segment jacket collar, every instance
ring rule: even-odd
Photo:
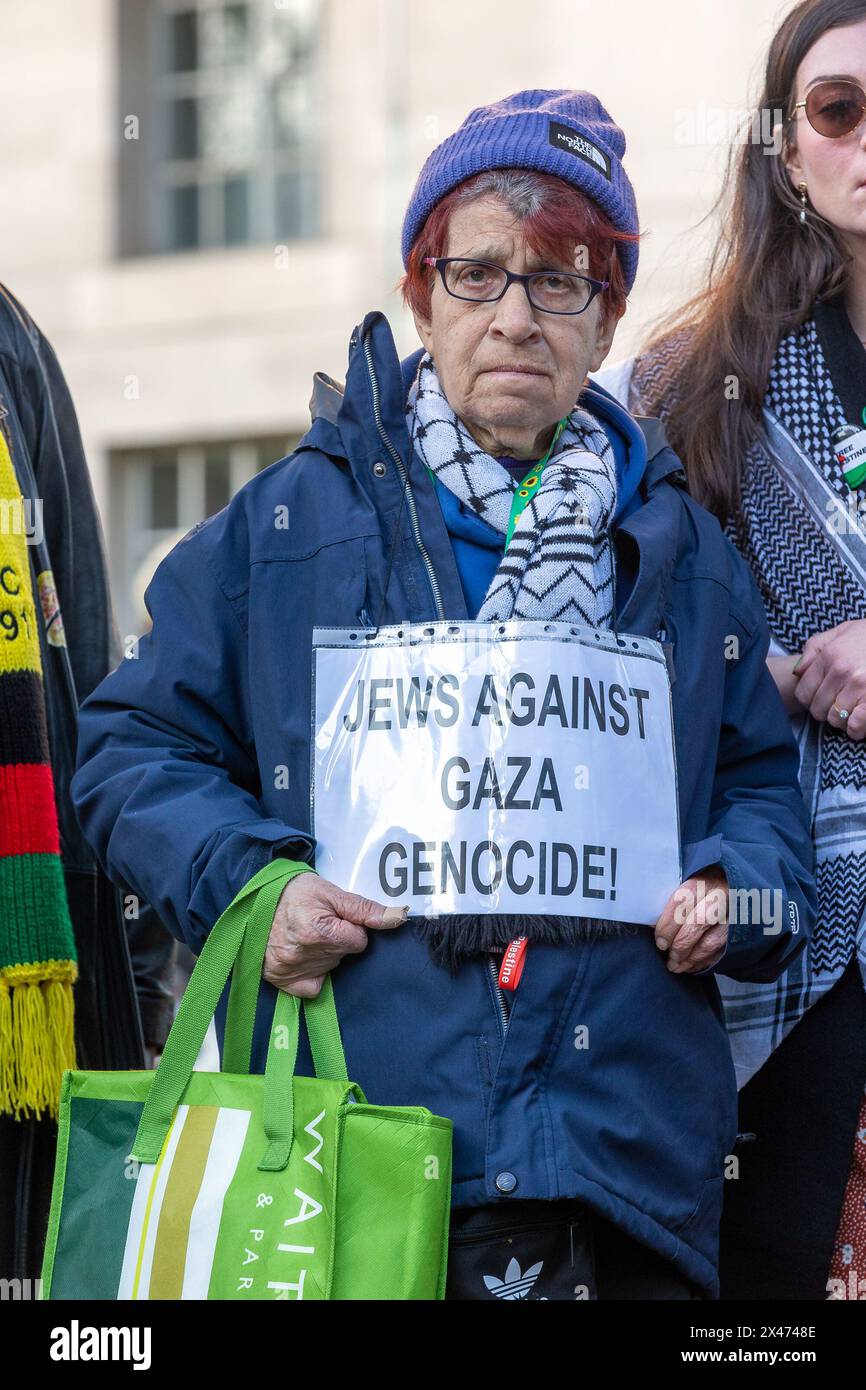
[[[345,457],[348,453],[342,441],[341,426],[351,412],[347,404],[347,392],[352,377],[360,377],[360,368],[364,365],[362,340],[368,332],[370,349],[380,387],[383,424],[388,432],[399,437],[405,425],[405,401],[424,351],[422,346],[399,362],[389,322],[381,311],[371,311],[353,331],[349,346],[349,367],[345,387],[323,371],[314,372],[310,408],[312,425],[298,447],[320,447],[325,452]],[[642,430],[647,451],[647,465],[639,488],[646,501],[664,478],[685,488],[686,478],[682,464],[669,446],[661,420],[655,417],[632,415],[632,419]],[[593,381],[582,392],[581,398],[591,410],[594,396],[605,397],[608,411],[617,408],[616,398]],[[394,367],[399,367],[400,394],[395,395],[397,376]]]
[[[324,452],[347,460],[354,471],[361,460],[357,458],[359,442],[363,456],[374,457],[382,448],[381,428],[399,450],[406,462],[409,444],[405,423],[403,377],[390,324],[382,312],[374,309],[353,330],[349,341],[347,374],[345,386],[323,371],[315,371],[309,405],[313,423],[296,448],[318,448]],[[375,378],[378,395],[374,400],[371,377]]]

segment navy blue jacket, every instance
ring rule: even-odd
[[[309,793],[312,627],[471,617],[437,490],[411,451],[404,417],[406,390],[419,354],[400,363],[385,315],[374,310],[352,333],[345,389],[316,372],[310,428],[292,455],[258,474],[221,513],[194,528],[160,565],[145,595],[154,629],[93,693],[81,709],[79,759],[71,790],[82,827],[111,876],[136,888],[195,951],[238,889],[274,855],[311,860]],[[532,945],[505,1035],[489,970],[480,959],[452,974],[434,964],[409,923],[395,932],[371,933],[365,952],[345,958],[333,975],[350,1073],[374,1103],[423,1104],[455,1121],[454,1204],[508,1201],[496,1177],[509,1172],[523,1198],[578,1197],[670,1260],[712,1295],[717,1289],[716,1258],[724,1163],[736,1136],[736,1086],[714,973],[672,975],[650,931],[568,947]],[[804,945],[814,917],[813,852],[789,721],[765,664],[769,633],[752,576],[713,518],[688,496],[681,466],[654,421],[635,422],[600,388],[592,387],[581,402],[605,414],[620,453],[620,486],[635,489],[613,530],[617,565],[617,627],[670,643],[684,877],[720,860],[733,887],[777,891],[785,902],[783,928],[774,936],[750,918],[735,926],[720,970],[746,980],[774,979]],[[260,1071],[275,991],[263,982],[253,1058]],[[410,480],[385,599],[385,579],[406,473]],[[304,1040],[298,1070],[312,1071]],[[589,1047],[576,1046],[576,1030],[587,1028]],[[273,524],[286,506],[289,527]]]

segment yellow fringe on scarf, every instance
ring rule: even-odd
[[[68,961],[48,961],[10,967],[0,970],[0,1114],[9,1114],[18,1119],[47,1112],[57,1118],[62,1072],[76,1067],[73,1021],[73,984],[77,976],[77,965]]]

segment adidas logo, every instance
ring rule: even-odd
[[[503,1281],[492,1275],[483,1275],[485,1286],[495,1297],[507,1300],[515,1300],[525,1298],[538,1278],[544,1261],[534,1264],[522,1273],[518,1261],[513,1257],[509,1263]]]

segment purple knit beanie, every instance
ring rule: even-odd
[[[407,207],[402,230],[402,260],[407,269],[410,250],[430,211],[443,196],[464,179],[488,169],[508,167],[534,169],[556,175],[585,193],[607,216],[616,228],[634,234],[639,231],[634,191],[621,162],[626,146],[625,136],[595,95],[581,91],[532,89],[519,92],[490,105],[472,110],[460,126],[430,153],[420,173]],[[638,243],[617,244],[628,292],[634,283],[638,261]]]

